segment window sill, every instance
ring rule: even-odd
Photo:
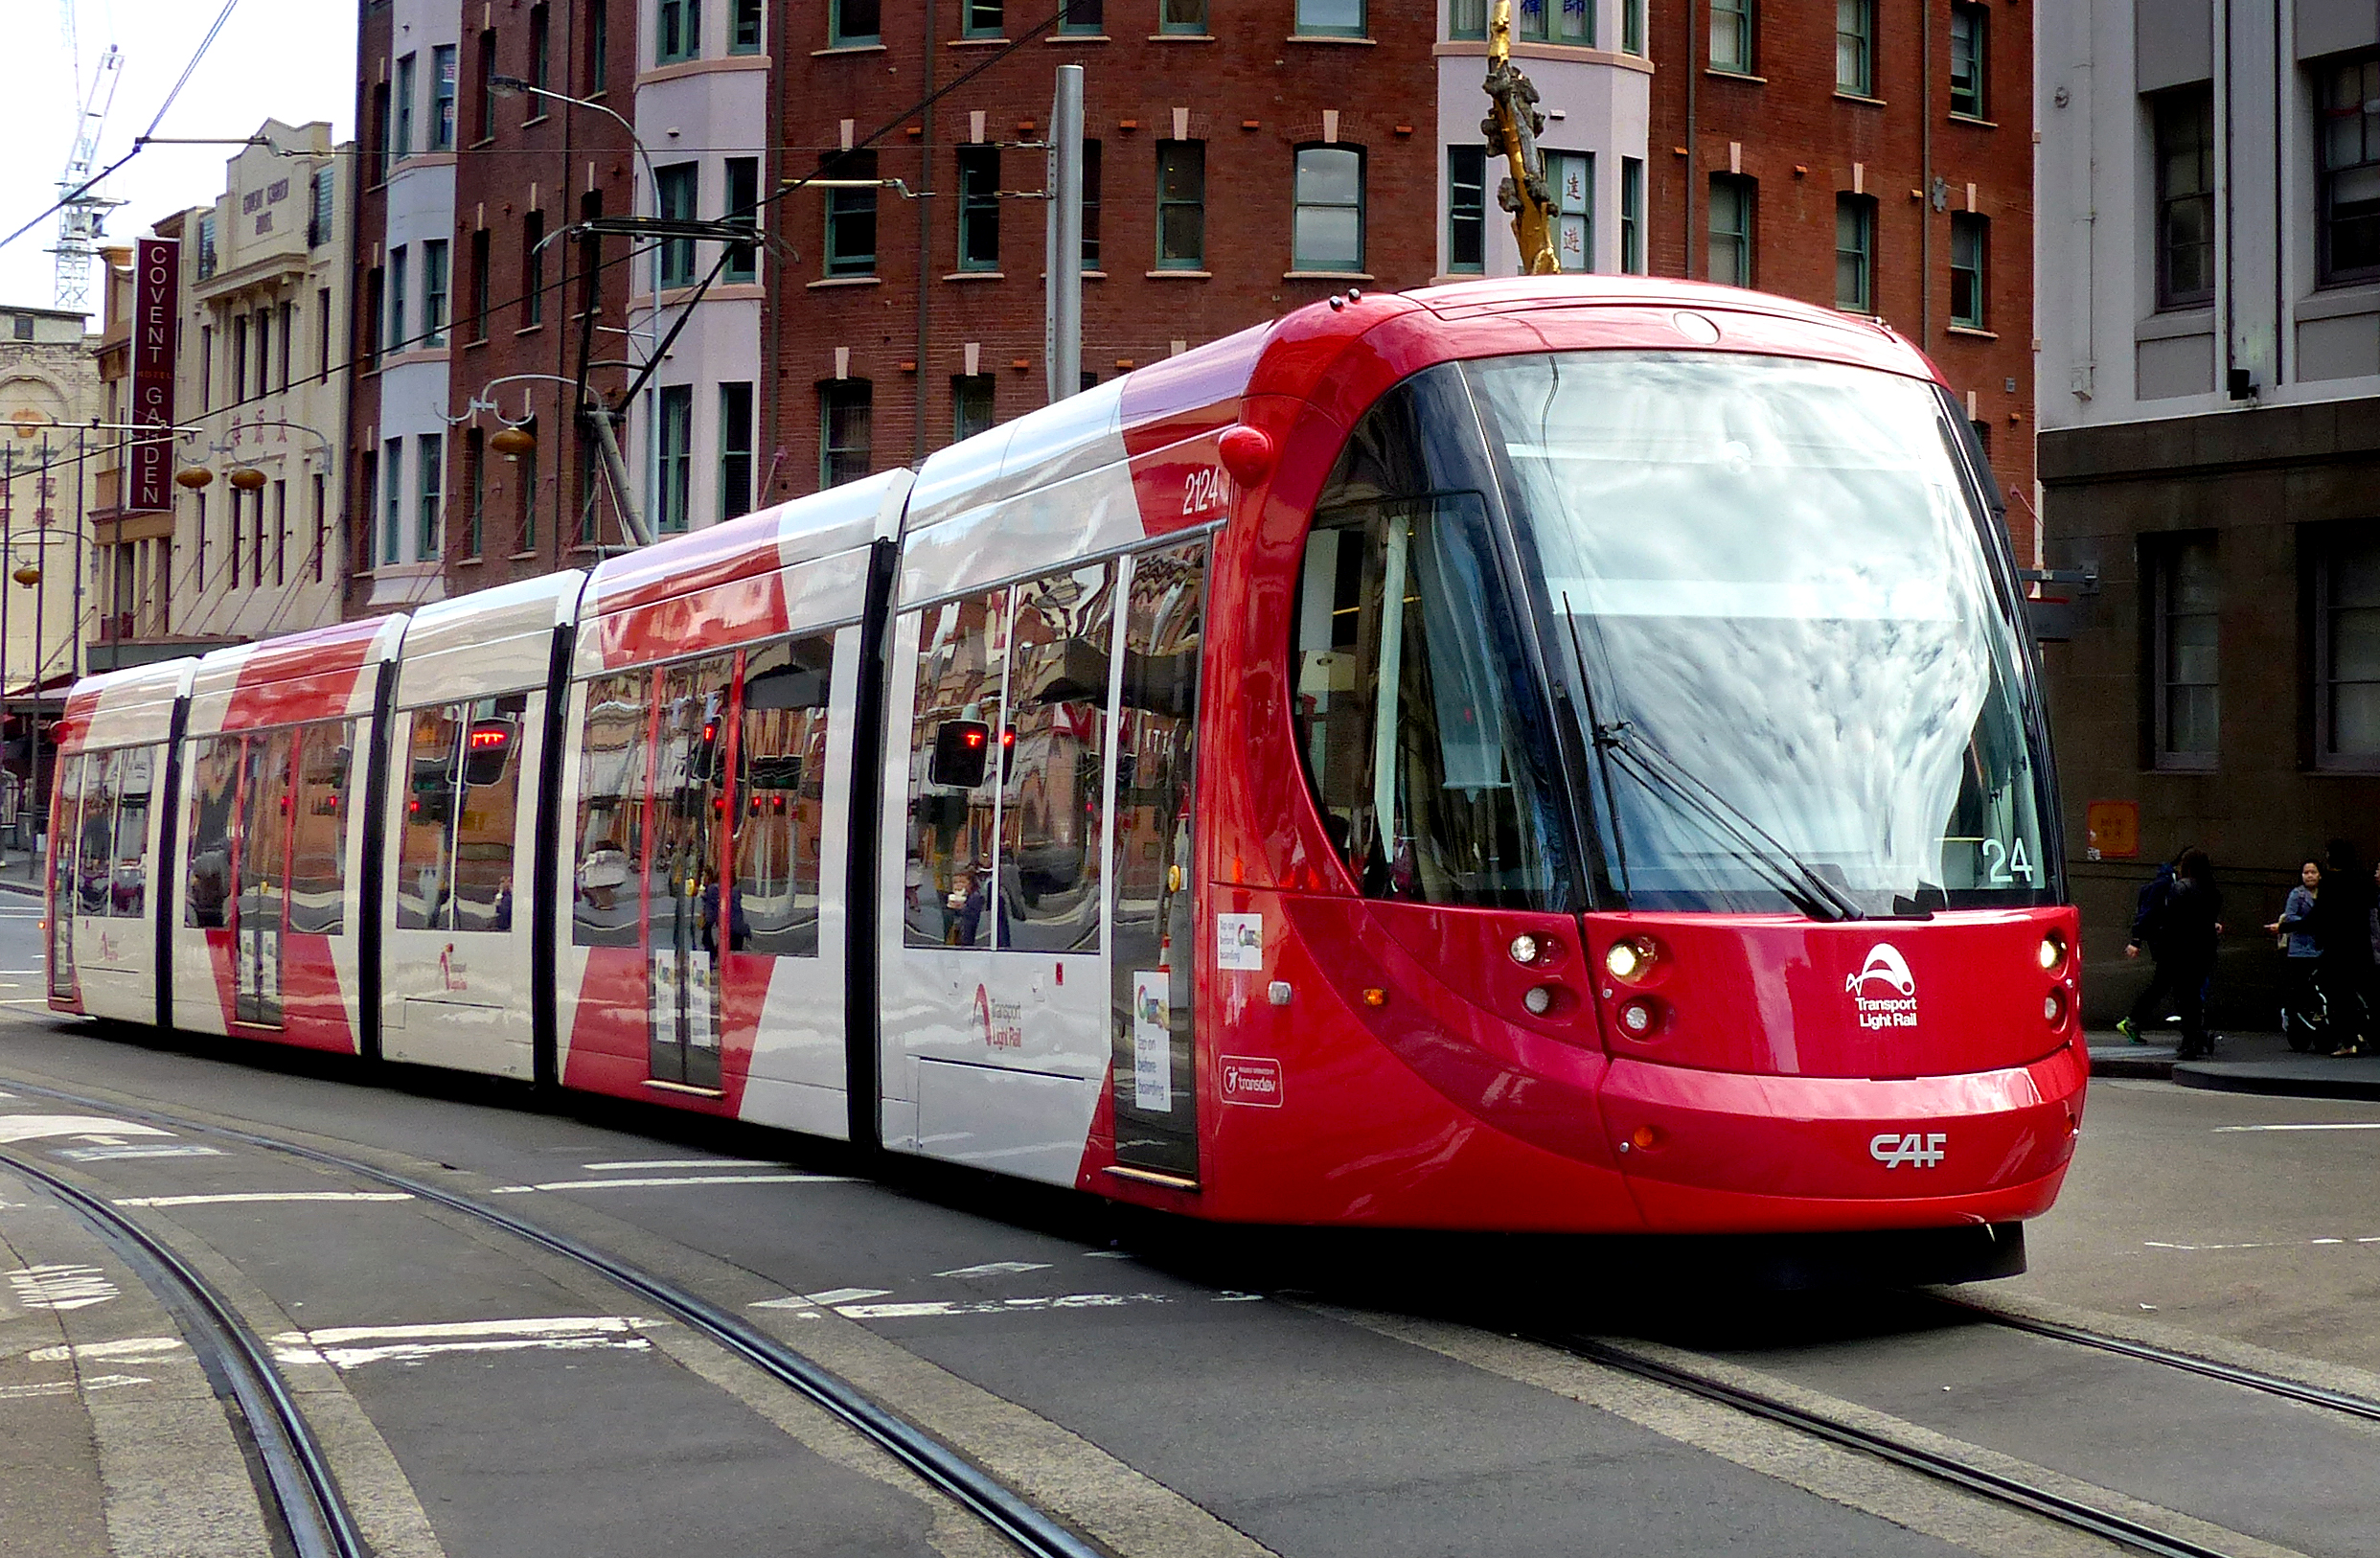
[[[2313,293],[2297,301],[2292,309],[2293,316],[2300,321],[2335,318],[2380,311],[2380,287],[2373,286],[2371,277],[2326,284]]]
[[[535,324],[520,328],[515,332],[515,337],[518,338],[541,332],[544,328],[543,323]]]
[[[1996,340],[2000,338],[1999,333],[1980,327],[1954,324],[1945,325],[1945,331],[1948,334],[1984,340]]]
[[[472,554],[451,560],[449,565],[455,568],[483,565],[484,560],[480,555]]]
[[[1309,270],[1293,269],[1283,274],[1283,280],[1340,280],[1369,283],[1376,280],[1374,275],[1358,271],[1333,270]]]
[[[492,132],[481,136],[469,144],[469,149],[475,151],[492,147],[495,144],[496,136]]]
[[[946,282],[960,283],[997,282],[1006,280],[1004,272],[997,270],[968,270],[945,275],[940,279]]]
[[[523,120],[521,127],[526,128],[543,123],[552,117],[551,111],[538,113]]]
[[[1166,43],[1212,43],[1218,41],[1218,36],[1210,33],[1194,34],[1180,33],[1161,33],[1148,35],[1147,41]]]
[[[1154,269],[1144,273],[1147,279],[1211,279],[1213,272],[1203,269]]]
[[[887,46],[881,41],[837,44],[824,49],[811,51],[811,57],[817,58],[850,55],[878,54],[886,52]]]
[[[1704,73],[1707,77],[1753,84],[1767,84],[1767,78],[1751,72],[1734,70],[1714,66],[1706,66]]]
[[[1285,39],[1286,43],[1306,45],[1377,47],[1377,40],[1368,36],[1312,34],[1293,34]]]
[[[1952,111],[1946,115],[1948,122],[1984,128],[1999,128],[1997,123],[1980,116]]]
[[[1835,101],[1868,107],[1888,107],[1888,101],[1868,94],[1857,93],[1837,87],[1832,95]]]
[[[508,561],[536,561],[539,555],[534,550],[517,551],[508,555]]]
[[[2156,773],[2185,775],[2207,775],[2218,771],[2217,762],[2211,754],[2201,760],[2191,760],[2168,754],[2157,760],[2151,770]]]
[[[805,284],[808,289],[818,289],[847,287],[875,286],[882,285],[881,277],[872,276],[832,277],[814,280]]]
[[[483,334],[463,343],[464,351],[469,351],[484,347],[489,344],[489,337]]]
[[[979,36],[950,39],[946,41],[945,47],[955,48],[1005,47],[1011,42],[1007,38],[998,36]]]
[[[1044,38],[1043,42],[1050,46],[1065,46],[1079,44],[1105,44],[1112,41],[1111,35],[1103,34],[1066,34],[1061,33]]]

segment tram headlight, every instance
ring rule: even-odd
[[[1607,951],[1604,961],[1608,972],[1614,977],[1623,981],[1633,981],[1641,977],[1651,969],[1658,955],[1655,946],[1648,938],[1615,941]]]
[[[2037,951],[2037,960],[2040,968],[2046,973],[2056,974],[2064,967],[2068,953],[2065,938],[2058,932],[2053,930],[2045,934]]]
[[[1516,963],[1525,966],[1534,965],[1546,953],[1538,937],[1531,934],[1523,933],[1514,936],[1508,947],[1508,953]]]

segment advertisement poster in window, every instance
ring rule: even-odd
[[[1170,975],[1168,971],[1134,971],[1133,974],[1132,1014],[1133,1055],[1134,1108],[1148,1112],[1170,1113],[1172,1108]]]

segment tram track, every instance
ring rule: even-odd
[[[1032,1558],[1110,1558],[1107,1550],[1070,1528],[941,1439],[767,1333],[678,1285],[581,1241],[447,1188],[325,1149],[115,1100],[100,1099],[11,1078],[10,1091],[100,1111],[126,1120],[275,1153],[399,1191],[499,1230],[639,1297],[816,1406],[868,1440]],[[293,1465],[315,1469],[335,1498],[335,1485],[262,1346],[237,1315],[165,1246],[106,1203],[11,1154],[0,1153],[0,1164],[57,1192],[116,1247],[119,1241],[206,1295],[206,1314],[241,1339],[241,1370],[264,1376],[256,1410],[271,1414],[278,1400],[309,1453],[289,1457]],[[300,1558],[364,1558],[359,1537],[355,1547],[298,1547]]]
[[[258,1503],[267,1519],[277,1521],[297,1558],[366,1558],[370,1551],[320,1445],[266,1348],[227,1299],[161,1239],[131,1218],[70,1181],[13,1154],[0,1152],[0,1169],[40,1187],[92,1230],[159,1300],[211,1377],[225,1384],[240,1410],[264,1483]]]

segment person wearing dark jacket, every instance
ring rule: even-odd
[[[2169,995],[2181,1018],[2180,1060],[2194,1059],[2210,1052],[2204,1021],[2204,1002],[2221,929],[2221,894],[2215,883],[2210,860],[2203,850],[2191,846],[2176,859],[2171,885],[2154,902],[2144,903],[2126,954],[2135,957],[2144,945],[2156,962],[2154,975],[2122,1026],[2130,1037]]]
[[[2316,973],[2327,1009],[2335,1044],[2333,1056],[2365,1054],[2370,1042],[2372,1024],[2367,993],[2374,966],[2368,927],[2373,906],[2372,880],[2362,865],[2355,846],[2343,838],[2329,843],[2323,890],[2317,898],[2311,928],[2321,949]]]

